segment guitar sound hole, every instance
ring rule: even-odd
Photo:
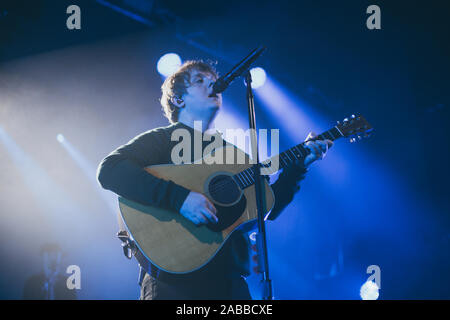
[[[208,186],[208,192],[210,196],[213,200],[225,205],[230,204],[235,202],[239,199],[241,195],[241,191],[236,183],[231,176],[225,175],[218,175],[212,178]]]
[[[207,187],[210,199],[215,201],[214,205],[217,210],[216,215],[219,221],[217,224],[213,223],[209,223],[207,227],[215,232],[219,232],[231,226],[243,213],[246,207],[246,199],[239,187],[230,175],[218,175],[213,177]]]

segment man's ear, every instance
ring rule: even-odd
[[[171,96],[171,101],[176,107],[180,108],[184,108],[185,104],[183,99],[179,97],[173,96],[172,98]]]

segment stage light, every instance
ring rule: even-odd
[[[64,136],[62,134],[58,134],[56,138],[58,142],[63,143],[65,140]]]
[[[181,66],[182,62],[180,56],[175,53],[168,53],[164,55],[158,60],[157,67],[157,69],[160,74],[166,77],[170,76],[172,74]]]
[[[61,144],[61,145],[69,155],[75,163],[82,171],[85,175],[87,179],[91,182],[94,189],[98,191],[100,196],[110,208],[110,212],[116,212],[117,206],[117,199],[113,193],[105,192],[99,186],[97,179],[96,167],[85,157],[83,153],[79,150],[68,140],[66,140],[62,134],[58,134],[57,139]]]
[[[379,289],[376,283],[372,281],[366,281],[361,287],[360,291],[360,295],[363,300],[377,300],[379,296]]]
[[[252,68],[250,71],[252,78],[252,88],[256,89],[262,87],[264,84],[266,80],[266,73],[263,68],[257,67],[256,68]]]

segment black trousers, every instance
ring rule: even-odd
[[[244,277],[226,278],[222,277],[203,279],[192,279],[188,277],[185,279],[180,279],[176,281],[163,281],[153,277],[146,273],[141,285],[141,292],[140,299],[143,300],[252,300],[247,283]]]

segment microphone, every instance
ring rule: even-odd
[[[216,82],[212,85],[213,87],[212,93],[209,95],[210,97],[222,92],[225,91],[234,79],[242,75],[259,56],[266,50],[266,46],[260,46],[254,50],[240,62],[235,66],[226,74],[218,78]]]

